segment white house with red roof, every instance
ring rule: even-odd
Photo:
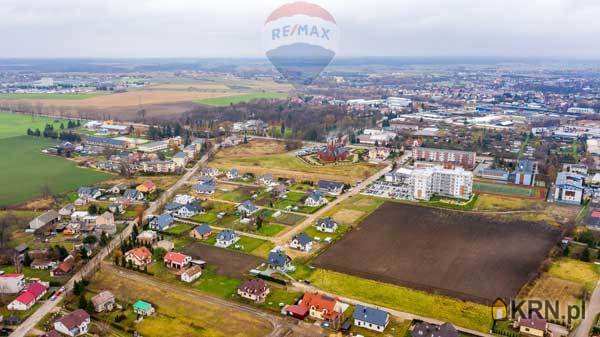
[[[142,267],[152,263],[152,254],[148,248],[143,246],[136,248],[130,250],[125,253],[125,258],[127,262],[131,261],[132,264],[137,267]]]
[[[0,293],[5,294],[15,294],[21,292],[25,286],[25,280],[23,274],[9,273],[11,274],[4,274],[0,275]]]
[[[39,300],[47,293],[48,287],[40,282],[33,282],[28,286],[26,290],[21,293],[17,298],[7,305],[8,310],[24,311],[29,309]]]
[[[54,324],[54,329],[61,333],[72,337],[82,335],[88,333],[88,327],[90,323],[90,316],[84,309],[79,309],[74,311],[69,314],[64,316],[56,321]]]
[[[175,252],[168,252],[164,257],[164,262],[166,266],[170,268],[183,269],[187,267],[193,259],[189,256],[181,253]]]

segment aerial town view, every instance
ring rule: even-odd
[[[369,2],[326,0],[316,3],[273,0],[252,3],[234,0],[220,2],[91,0],[81,3],[65,0],[49,2],[6,0],[0,11],[3,46],[0,50],[0,336],[27,337],[232,337],[600,337],[600,48],[592,43],[600,29],[594,21],[600,12],[596,2],[571,0],[476,2],[468,0],[378,1]],[[576,22],[590,22],[584,32]]]

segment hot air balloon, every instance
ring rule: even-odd
[[[337,52],[339,33],[335,19],[328,11],[317,5],[305,2],[295,2],[278,7],[266,20],[263,31],[263,40],[266,56],[279,72],[291,83],[296,87],[312,83],[327,66],[331,63]]]

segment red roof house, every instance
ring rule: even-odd
[[[164,262],[168,267],[173,268],[180,269],[184,268],[188,266],[192,259],[190,256],[181,253],[175,252],[168,252],[164,257]]]
[[[46,293],[48,288],[40,282],[34,282],[28,286],[26,290],[21,293],[18,297],[7,306],[9,310],[13,310],[24,311],[29,309]]]
[[[130,250],[125,253],[125,258],[127,262],[131,261],[134,266],[141,267],[145,266],[152,263],[152,254],[147,247],[142,246],[142,247],[135,248]]]

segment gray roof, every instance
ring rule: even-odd
[[[433,324],[423,323],[419,323],[414,326],[413,332],[412,330],[411,335],[413,337],[458,337],[458,333],[456,329],[449,323],[445,323],[441,326]]]
[[[129,189],[124,192],[123,197],[127,198],[128,199],[136,199],[138,196],[140,192],[135,189]]]
[[[317,186],[319,187],[317,188],[328,190],[334,190],[339,188],[343,188],[344,184],[344,183],[332,181],[324,180],[319,180]]]
[[[186,205],[185,205],[181,208],[184,208],[191,212],[195,212],[198,213],[204,210],[203,209],[199,204],[195,203],[191,203]]]
[[[297,240],[298,242],[301,246],[305,246],[311,242],[312,242],[312,238],[305,233],[303,231],[302,233],[295,235],[293,239]]]
[[[358,304],[357,303],[353,314],[353,318],[362,321],[380,326],[385,326],[388,321],[389,314],[385,311],[374,308],[368,307]]]
[[[198,192],[209,192],[214,191],[216,187],[214,183],[210,182],[205,182],[203,183],[199,183],[195,185],[194,186],[194,190]]]
[[[336,222],[330,217],[325,217],[327,218],[322,218],[317,221],[317,224],[322,227],[328,228],[332,228],[336,226]]]
[[[48,223],[58,218],[60,218],[60,215],[54,210],[50,210],[40,215],[34,219],[39,221],[42,223]]]
[[[176,211],[182,207],[184,206],[181,204],[172,202],[165,205],[164,210],[167,211]]]
[[[314,190],[312,191],[310,191],[307,198],[314,199],[312,200],[317,200],[317,201],[323,198],[323,193],[319,192],[321,191]]]
[[[277,250],[275,251],[271,251],[268,256],[268,260],[269,264],[270,264],[277,267],[283,267],[292,260],[291,259],[291,258],[285,254],[282,250]]]
[[[218,240],[227,241],[231,241],[237,237],[237,235],[234,231],[230,229],[226,229],[218,233],[217,238]]]
[[[258,210],[258,207],[254,205],[251,201],[247,200],[238,206],[239,209],[240,207],[250,212],[254,212],[254,211]]]
[[[92,143],[99,144],[103,144],[117,146],[124,146],[128,143],[125,141],[110,138],[100,137],[88,136],[86,139],[87,142]]]
[[[152,220],[153,226],[153,227],[159,230],[162,230],[169,226],[174,222],[174,218],[170,215],[168,214],[163,214]]]
[[[535,170],[535,161],[526,159],[523,159],[518,161],[517,166],[515,170],[515,173],[526,174],[533,174]]]
[[[201,224],[194,229],[196,232],[197,233],[201,235],[205,235],[211,233],[212,231],[211,227],[207,224]]]

